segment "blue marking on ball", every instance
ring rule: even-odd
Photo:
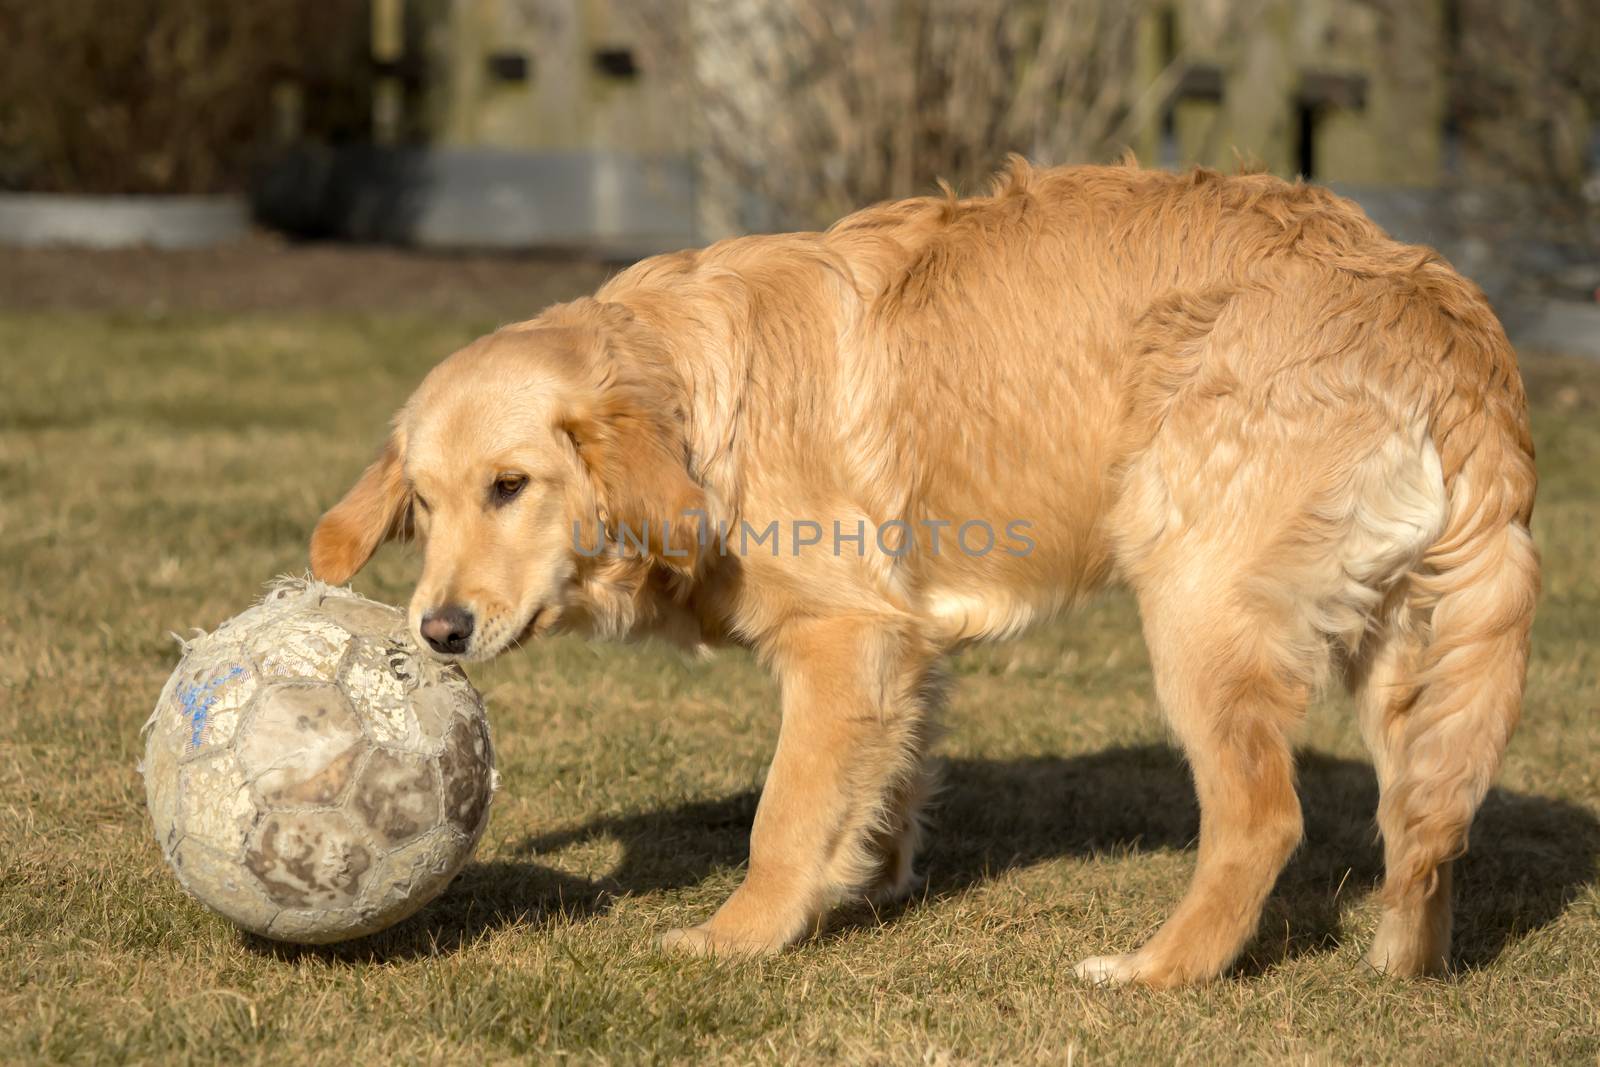
[[[209,710],[218,698],[214,690],[245,673],[243,666],[234,666],[227,673],[204,684],[190,684],[180,695],[180,703],[191,724],[190,748],[198,748],[202,743],[202,734]]]

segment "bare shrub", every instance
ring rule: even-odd
[[[1469,162],[1463,177],[1478,183],[1516,186],[1534,195],[1538,212],[1559,226],[1583,225],[1591,245],[1600,244],[1600,188],[1596,188],[1596,139],[1600,131],[1600,11],[1591,0],[1543,0],[1539,3],[1506,3],[1501,0],[1456,0],[1449,20],[1447,49],[1453,119]]]
[[[316,88],[322,122],[341,122],[364,77],[365,4],[358,0],[259,0],[219,3],[209,0],[119,0],[112,4],[83,0],[0,0],[0,40],[6,41],[4,62],[0,62],[0,185],[40,190],[100,193],[211,192],[242,187],[254,152],[270,127],[272,91],[287,80],[301,80]]]
[[[641,25],[653,73],[675,86],[698,125],[700,199],[710,212],[702,221],[712,233],[818,225],[860,204],[927,190],[938,177],[965,188],[993,170],[1008,151],[1052,161],[1104,159],[1116,155],[1155,110],[1143,99],[1135,76],[1138,22],[1151,1],[1056,0],[1052,3],[1005,0],[801,0],[777,5],[759,0],[679,0],[663,4],[634,0],[625,9]]]

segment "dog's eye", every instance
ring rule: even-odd
[[[498,503],[506,503],[517,497],[526,485],[528,480],[524,475],[506,474],[498,477],[493,485],[493,498]]]
[[[430,510],[429,505],[426,500],[419,495],[413,494],[413,502],[419,510],[426,512]]]

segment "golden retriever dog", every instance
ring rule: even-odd
[[[703,925],[664,934],[664,948],[697,953],[772,953],[813,933],[834,904],[851,897],[893,898],[911,889],[945,655],[969,642],[1010,637],[1114,579],[1137,595],[1160,703],[1192,770],[1201,812],[1197,866],[1184,899],[1142,947],[1077,964],[1088,981],[1170,986],[1219,976],[1254,933],[1267,893],[1303,834],[1291,742],[1312,694],[1332,678],[1351,685],[1379,779],[1386,876],[1371,964],[1401,976],[1444,969],[1451,936],[1451,870],[1518,718],[1540,568],[1528,525],[1537,480],[1516,356],[1481,293],[1430,251],[1393,242],[1354,205],[1319,188],[1262,175],[1171,174],[1124,166],[1035,169],[1015,159],[988,196],[918,198],[866,208],[822,232],[747,237],[642,261],[583,298],[481,338],[438,365],[399,412],[380,456],[314,530],[311,567],[324,581],[346,583],[384,540],[414,530],[426,550],[409,617],[418,642],[449,659],[480,662],[545,632],[661,633],[689,642],[749,646],[781,683],[781,734],[755,817],[745,881]]]

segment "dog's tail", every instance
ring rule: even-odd
[[[1488,788],[1521,712],[1530,631],[1540,584],[1539,558],[1528,528],[1537,484],[1523,392],[1514,353],[1485,305],[1487,320],[1461,330],[1459,318],[1449,320],[1449,349],[1436,365],[1447,383],[1433,413],[1431,436],[1441,461],[1449,503],[1446,526],[1409,578],[1404,618],[1415,653],[1403,693],[1391,702],[1384,726],[1388,749],[1405,753],[1381,799],[1380,817],[1390,849],[1387,894],[1433,893],[1438,865],[1463,853],[1471,821]]]

